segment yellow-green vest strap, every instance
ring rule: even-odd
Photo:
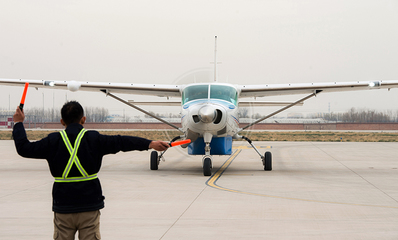
[[[61,177],[55,177],[55,182],[75,182],[92,180],[97,178],[97,174],[95,174],[89,175],[85,170],[81,164],[79,158],[77,157],[77,153],[82,139],[84,135],[87,130],[83,128],[78,135],[75,141],[75,143],[73,147],[69,140],[65,130],[61,131],[60,133],[63,140],[70,154],[70,157],[68,162]],[[74,163],[82,175],[81,177],[68,177],[70,171],[73,165]]]

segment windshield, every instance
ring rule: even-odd
[[[215,99],[224,100],[236,105],[238,96],[236,89],[230,86],[222,85],[210,85],[210,99]],[[186,87],[183,91],[182,96],[182,104],[184,104],[190,101],[200,99],[208,99],[209,97],[208,91],[209,87],[209,85],[194,85]]]
[[[230,86],[220,85],[211,85],[210,96],[211,99],[218,99],[225,100],[236,105],[237,101],[237,93],[236,89]]]
[[[184,105],[187,102],[198,99],[208,99],[208,85],[195,85],[187,87],[183,90],[182,99]]]

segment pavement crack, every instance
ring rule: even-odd
[[[174,222],[161,237],[159,240],[163,239],[163,238],[180,219],[188,210],[192,205],[201,195],[207,187],[207,184],[202,190],[189,205],[180,215]]]
[[[352,169],[350,168],[342,162],[336,158],[332,155],[325,151],[315,144],[312,143],[313,146],[317,148],[324,153],[346,168],[347,169],[359,177],[364,181],[368,183],[370,185],[384,194],[391,199],[397,203],[398,203],[398,200],[391,196],[387,193],[368,180],[364,177]]]

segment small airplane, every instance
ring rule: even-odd
[[[378,89],[389,89],[398,87],[398,80],[312,83],[270,84],[251,85],[219,83],[214,77],[214,82],[208,83],[198,83],[179,85],[100,82],[62,81],[44,80],[0,79],[0,85],[22,86],[27,82],[34,88],[48,88],[69,90],[74,92],[79,90],[86,91],[102,92],[109,96],[142,112],[180,131],[181,135],[174,138],[171,142],[181,139],[190,139],[191,143],[180,145],[184,148],[188,148],[188,155],[202,155],[203,176],[211,176],[212,162],[212,155],[232,155],[232,139],[245,139],[260,156],[265,171],[272,171],[272,154],[267,150],[263,156],[248,137],[239,135],[242,131],[293,106],[300,105],[305,101],[321,93],[331,92]],[[137,103],[133,101],[127,101],[114,94],[116,93],[157,96],[162,97],[179,97],[181,101],[171,103],[181,105],[181,128],[156,116],[136,105],[150,105],[165,104],[160,102],[147,102]],[[241,128],[239,126],[239,107],[250,106],[269,106],[284,105],[281,109],[267,115]],[[305,94],[307,95],[291,103],[280,102],[240,101],[240,98],[252,98],[281,95],[293,95],[295,94]],[[150,170],[157,170],[159,163],[166,151],[160,154],[156,151],[152,151],[150,157]],[[214,76],[216,75],[216,54],[217,48],[215,48],[214,65]]]

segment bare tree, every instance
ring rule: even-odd
[[[102,107],[86,107],[85,110],[85,115],[87,119],[86,121],[89,122],[106,122],[109,115],[109,110]]]
[[[392,111],[379,112],[375,110],[363,109],[358,110],[354,108],[352,108],[348,111],[343,113],[327,113],[319,115],[319,114],[315,116],[320,117],[321,117],[329,121],[351,122],[354,123],[368,123],[377,122],[381,123],[386,122],[397,122],[398,120],[398,113],[397,111],[394,115]]]
[[[238,114],[240,118],[247,118],[249,117],[248,112],[249,114],[249,108],[241,107],[243,108],[239,108],[239,110]]]

